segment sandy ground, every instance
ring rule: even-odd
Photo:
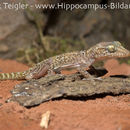
[[[18,84],[22,81],[15,81],[17,80],[12,81],[6,80],[8,81],[0,81],[0,130],[29,130],[27,129],[36,130],[42,130],[42,129],[39,124],[40,124],[42,114],[49,110],[51,113],[50,121],[49,125],[48,130],[130,130],[130,95],[110,96],[109,95],[105,97],[101,98],[91,99],[85,101],[77,100],[71,100],[63,99],[52,101],[45,102],[38,106],[30,108],[30,109],[25,108],[14,102],[10,103],[5,103],[5,100],[9,98],[11,96],[10,91],[13,89],[14,85]],[[118,74],[125,74],[130,75],[130,66],[129,66],[125,64],[119,64],[118,61],[113,59],[114,60],[109,60],[104,64],[105,68],[110,71],[109,72],[106,76]],[[22,64],[15,61],[7,60],[0,60],[0,70],[3,72],[13,72],[22,71],[28,69],[28,67]]]

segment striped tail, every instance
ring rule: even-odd
[[[25,77],[26,71],[22,72],[18,72],[10,73],[0,73],[0,80],[11,80],[12,79],[13,80],[17,79],[15,80],[21,79],[25,79]]]

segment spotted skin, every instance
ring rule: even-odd
[[[67,53],[51,57],[37,64],[33,67],[28,70],[23,72],[9,73],[0,73],[0,80],[15,79],[24,79],[28,80],[40,78],[46,75],[46,74],[51,75],[55,73],[60,73],[61,70],[67,68],[75,68],[83,75],[87,78],[92,76],[85,70],[88,68],[95,62],[101,60],[112,58],[115,58],[126,57],[130,56],[130,51],[126,49],[122,46],[120,42],[116,41],[112,41],[114,42],[103,42],[99,43],[87,50],[74,52]]]

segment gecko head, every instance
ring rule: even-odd
[[[120,42],[116,41],[112,41],[114,42],[103,42],[96,45],[93,49],[95,49],[95,54],[94,56],[97,60],[111,58],[115,58],[126,57],[130,56],[130,51],[126,49],[122,46]]]

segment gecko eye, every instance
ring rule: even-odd
[[[116,50],[115,46],[113,45],[109,45],[107,48],[107,49],[110,53],[114,53]]]

